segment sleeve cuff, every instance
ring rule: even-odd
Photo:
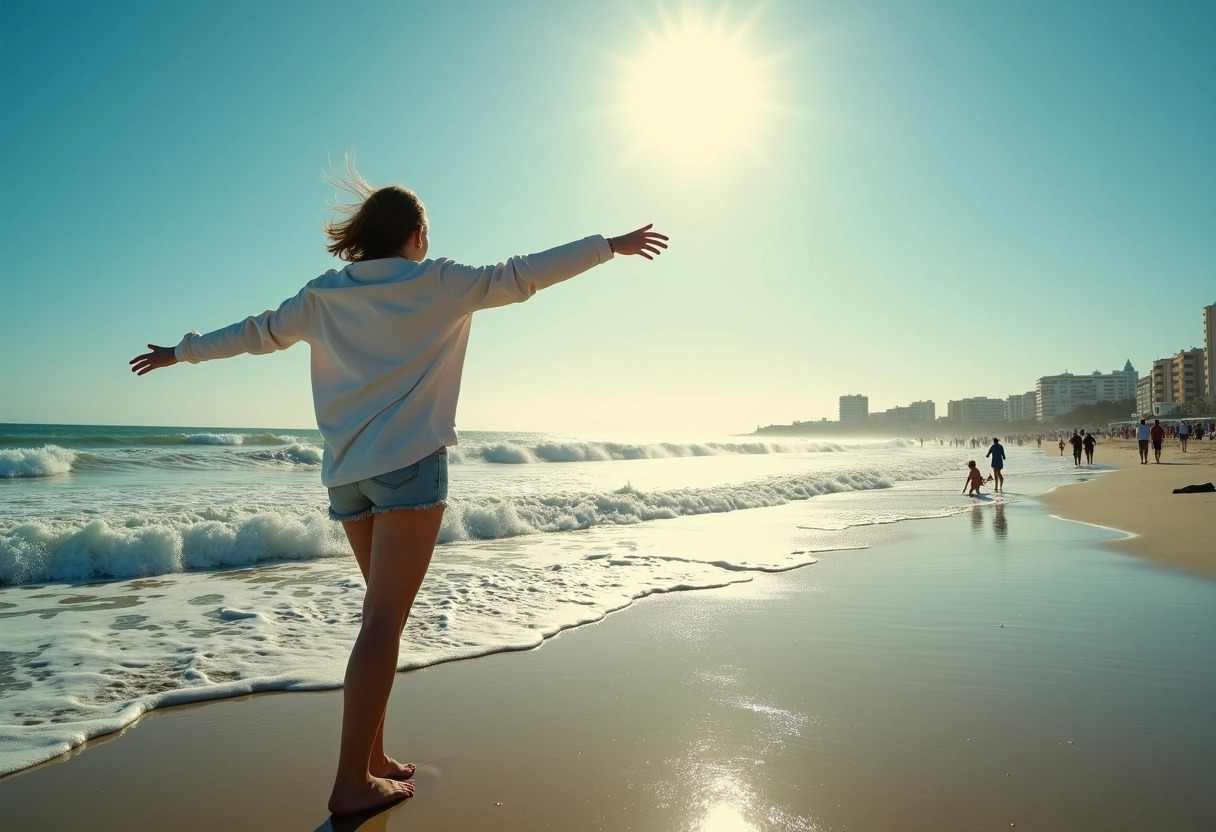
[[[596,248],[600,263],[604,263],[614,258],[614,252],[604,236],[600,235],[595,235],[587,239],[592,241]]]
[[[187,341],[193,337],[197,337],[201,334],[195,331],[191,331],[184,336],[179,344],[176,345],[174,349],[175,356],[179,362],[198,363],[197,361],[193,360],[187,355],[186,348]]]

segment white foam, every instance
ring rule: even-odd
[[[54,445],[46,445],[40,448],[16,449],[0,449],[0,477],[7,478],[41,477],[69,473],[76,456],[76,452]]]
[[[536,442],[515,441],[484,443],[465,441],[458,452],[449,451],[449,462],[461,464],[473,461],[500,464],[560,463],[660,459],[729,455],[753,455],[836,452],[842,450],[842,446],[828,442],[790,442],[782,443],[765,441],[684,443],[631,443],[572,440],[553,440]],[[906,447],[905,440],[894,440],[892,444],[884,443],[880,447]]]
[[[0,672],[7,694],[0,702],[0,774],[31,765],[66,751],[92,737],[118,730],[149,710],[170,705],[269,690],[313,690],[337,687],[360,621],[363,586],[352,558],[86,586],[42,586],[35,592],[15,588],[0,590],[9,663]],[[741,522],[724,518],[691,518],[687,527],[670,526],[649,546],[609,526],[574,540],[546,534],[529,539],[526,558],[502,542],[453,544],[437,557],[414,607],[403,641],[400,665],[402,670],[511,650],[530,649],[563,629],[595,621],[650,594],[716,587],[750,579],[758,572],[792,568],[816,562],[808,548],[771,537],[773,527],[793,529],[793,522],[757,517]],[[739,556],[730,535],[741,530],[749,542],[746,557]]]

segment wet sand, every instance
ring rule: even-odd
[[[601,622],[563,633],[537,650],[433,667],[399,676],[390,706],[389,748],[420,764],[416,798],[370,817],[330,819],[325,811],[341,707],[340,692],[272,694],[166,710],[61,759],[0,781],[0,825],[7,829],[344,830],[766,830],[1143,829],[1200,830],[1216,826],[1212,747],[1216,747],[1216,583],[1111,552],[1101,544],[1111,533],[1051,518],[1033,498],[1011,505],[977,504],[962,516],[873,528],[871,550],[827,553],[813,566],[722,589],[649,598]]]
[[[1165,566],[1216,578],[1216,493],[1172,494],[1174,488],[1216,481],[1216,441],[1190,442],[1185,454],[1176,440],[1165,441],[1160,464],[1156,463],[1150,446],[1148,465],[1140,464],[1137,443],[1132,440],[1105,440],[1095,450],[1095,463],[1120,469],[1097,477],[1090,483],[1059,488],[1042,498],[1050,511],[1060,516],[1125,531],[1134,535],[1107,543],[1114,549],[1148,559]]]

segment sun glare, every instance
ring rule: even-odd
[[[722,162],[743,150],[759,154],[759,137],[772,105],[766,100],[769,93],[764,61],[752,54],[745,40],[747,26],[731,26],[723,15],[711,22],[687,10],[679,19],[666,21],[651,37],[639,55],[628,61],[627,80],[622,92],[624,106],[637,141],[636,151],[660,153],[670,163],[699,168]]]

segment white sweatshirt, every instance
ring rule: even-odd
[[[597,235],[536,254],[515,257],[499,265],[473,268],[445,259],[417,262],[397,257],[352,263],[340,271],[329,270],[275,309],[208,334],[188,333],[174,350],[179,360],[194,363],[247,353],[264,354],[287,348],[301,339],[311,344],[311,373],[316,419],[325,443],[321,480],[328,487],[351,483],[412,464],[444,446],[456,444],[455,414],[473,312],[529,299],[534,293],[609,260],[614,255],[605,238]]]

